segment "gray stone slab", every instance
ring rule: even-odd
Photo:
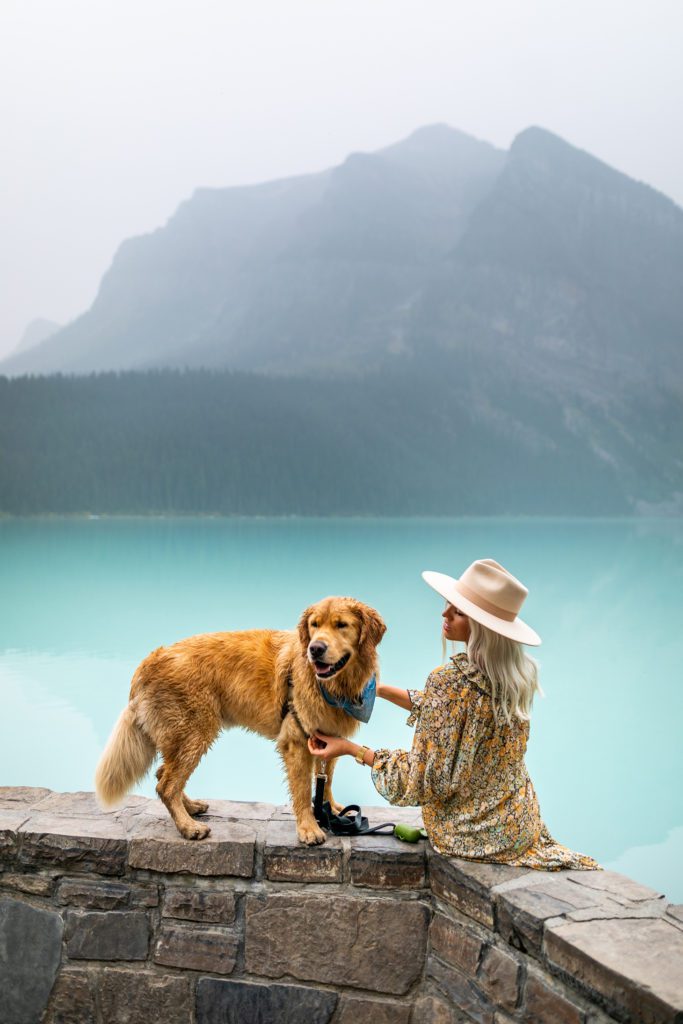
[[[477,986],[493,1004],[512,1013],[517,1005],[521,970],[520,963],[504,949],[492,946],[488,946],[485,950],[477,973],[476,982]]]
[[[502,883],[517,879],[529,874],[528,870],[503,865],[479,863],[457,858],[445,857],[429,849],[428,862],[429,879],[434,895],[454,906],[463,913],[489,928],[494,928],[494,914],[495,888]]]
[[[9,872],[0,875],[0,887],[25,893],[29,895],[47,896],[51,896],[54,890],[56,884],[55,879],[45,875],[33,874],[16,874]]]
[[[362,806],[362,814],[368,818],[371,827],[387,822],[404,823],[419,827],[423,826],[421,807],[403,807],[386,804],[381,806]]]
[[[676,1024],[683,1015],[683,971],[672,966],[683,963],[683,932],[661,919],[639,919],[597,920],[587,922],[559,922],[545,927],[544,952],[550,964],[576,979],[587,989],[598,994],[614,1015],[641,1024]]]
[[[362,1024],[366,1022],[370,1024],[410,1024],[412,1004],[408,1002],[357,996],[346,993],[342,997],[339,1013],[335,1019],[335,1024]]]
[[[58,975],[57,980],[52,991],[44,1024],[97,1024],[95,997],[90,984],[90,977],[86,971],[63,968]]]
[[[135,970],[126,971],[105,969],[98,977],[98,999],[100,1006],[101,1020],[107,1024],[189,1024],[193,1019],[190,979],[176,975],[172,976]]]
[[[291,1024],[329,1024],[339,998],[335,992],[295,985],[269,984],[202,978],[197,984],[196,1003],[196,1024]]]
[[[314,883],[342,882],[343,852],[341,840],[337,837],[329,836],[323,845],[314,847],[305,846],[298,840],[295,822],[293,818],[286,820],[272,820],[267,823],[264,853],[264,869],[266,877],[273,881],[305,882]]]
[[[0,809],[11,809],[19,805],[30,807],[46,797],[51,792],[48,788],[26,787],[0,787]]]
[[[162,821],[137,831],[131,840],[128,862],[131,867],[166,873],[185,873],[206,876],[232,876],[251,877],[253,873],[255,848],[257,833],[255,825],[248,825],[224,819],[213,819],[209,816],[205,820],[211,825],[212,833],[208,838],[200,841],[187,840],[181,837],[171,820]]]
[[[599,906],[606,905],[618,911],[619,905],[607,899],[602,892],[576,885],[562,873],[552,873],[535,871],[507,884],[501,885],[494,890],[497,929],[504,939],[514,947],[539,959],[542,955],[544,923],[550,919],[567,915],[573,911],[590,908],[592,913]]]
[[[231,974],[235,966],[238,946],[238,939],[234,932],[221,928],[164,922],[160,929],[154,952],[154,961],[163,965],[199,971],[222,974]]]
[[[410,1020],[412,1024],[461,1024],[463,1018],[449,1000],[441,995],[431,993],[417,997],[415,1002]]]
[[[64,879],[60,885],[58,895],[58,902],[63,905],[71,905],[91,909],[107,910],[125,908],[130,904],[131,887],[122,883],[89,881],[78,879]]]
[[[585,890],[597,891],[624,905],[629,905],[643,901],[650,901],[663,898],[661,893],[620,873],[606,870],[594,871],[569,871],[561,873],[569,883],[576,885]]]
[[[425,951],[429,908],[418,901],[385,896],[381,899],[318,894],[301,891],[294,893],[275,893],[247,896],[245,955],[246,971],[275,978],[289,975],[301,980],[338,984],[342,965],[344,984],[349,987],[396,994],[406,993],[421,974]]]
[[[431,952],[443,961],[457,968],[466,975],[473,978],[476,973],[484,946],[484,942],[472,929],[468,928],[460,922],[437,912],[433,917],[429,932]]]
[[[0,865],[11,865],[15,862],[19,848],[18,831],[22,825],[29,818],[30,810],[27,806],[17,802],[12,806],[0,807]]]
[[[57,816],[47,812],[35,811],[18,830],[19,847],[18,862],[26,866],[49,866],[70,867],[106,875],[121,875],[125,870],[128,847],[125,831],[120,823],[112,817],[100,817],[92,819],[86,816],[75,818]]]
[[[349,862],[351,878],[354,885],[383,889],[397,888],[412,889],[423,888],[426,884],[426,840],[421,840],[414,844],[404,843],[393,836],[373,835],[352,837],[350,841],[351,850]]]
[[[10,1024],[36,1024],[44,1013],[57,973],[60,961],[63,924],[58,913],[35,908],[25,903],[11,899],[0,899],[0,1021]]]
[[[494,1024],[494,1008],[486,998],[478,989],[472,980],[453,967],[444,964],[435,958],[430,957],[427,962],[426,974],[428,978],[432,979],[441,991],[468,1021],[473,1021],[477,1024]]]
[[[162,909],[163,917],[207,923],[222,924],[233,924],[235,917],[235,893],[231,890],[224,892],[193,888],[169,888],[165,890]]]
[[[112,810],[104,810],[98,802],[94,792],[89,791],[67,792],[57,792],[49,791],[45,796],[32,805],[32,811],[70,818],[86,817],[91,819],[101,817],[105,819],[118,817],[123,809],[129,804],[134,807],[136,801],[144,798],[128,797],[120,807]]]
[[[149,923],[144,911],[121,912],[117,911],[101,912],[92,912],[72,912],[68,914],[65,935],[67,952],[70,959],[81,959],[110,961],[143,960],[147,958],[149,941]]]
[[[581,1008],[565,994],[558,991],[558,986],[549,976],[543,975],[538,971],[529,971],[527,975],[522,1006],[524,1024],[546,1024],[550,1022],[554,1024],[582,1024],[585,1020],[585,1014]]]

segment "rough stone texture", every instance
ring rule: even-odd
[[[483,943],[477,935],[460,923],[437,913],[432,920],[429,933],[432,953],[449,964],[456,967],[468,976],[475,977],[483,947]]]
[[[264,855],[264,868],[267,879],[274,881],[295,881],[316,883],[335,882],[342,882],[343,854],[341,840],[337,837],[329,836],[321,848],[303,846],[298,842],[294,819],[285,821],[277,820],[268,822]]]
[[[293,894],[271,894],[263,898],[252,895],[247,896],[245,960],[247,971],[272,977],[293,976],[300,979],[333,984],[339,984],[340,966],[337,958],[321,955],[321,932],[333,922],[335,947],[343,952],[343,976],[345,985],[396,994],[405,993],[421,974],[425,951],[428,908],[419,902],[387,897],[382,899],[316,895],[300,891]]]
[[[234,922],[235,916],[235,895],[233,891],[221,892],[198,889],[174,889],[166,889],[163,902],[162,916],[177,919],[220,924],[230,924]]]
[[[450,1001],[441,996],[426,995],[420,997],[416,1000],[410,1020],[412,1024],[459,1024],[466,1019],[455,1009]]]
[[[529,973],[526,980],[522,1013],[525,1024],[546,1024],[549,1020],[555,1024],[583,1024],[586,1017],[580,1008],[551,987],[546,980],[536,973]]]
[[[683,970],[672,969],[673,965],[683,963],[683,933],[662,919],[616,919],[585,922],[560,922],[546,927],[544,950],[550,963],[578,980],[588,989],[599,994],[613,1013],[644,1024],[663,1024],[683,1019]]]
[[[429,873],[432,893],[488,928],[494,928],[494,901],[493,888],[500,883],[529,874],[527,870],[500,865],[478,864],[460,859],[443,857],[432,852],[429,859]]]
[[[131,867],[166,873],[186,873],[204,876],[220,876],[225,875],[250,877],[253,873],[255,844],[257,833],[251,826],[221,819],[215,820],[209,817],[203,819],[209,823],[212,829],[211,837],[201,841],[189,841],[182,838],[171,821],[158,822],[153,834],[137,835],[131,840],[128,862]]]
[[[51,793],[50,789],[34,787],[3,787],[0,787],[0,808],[11,808],[20,805],[24,805],[33,806],[46,797]]]
[[[124,908],[130,904],[130,887],[121,883],[103,882],[91,882],[80,880],[67,880],[61,883],[58,894],[58,903],[65,905],[73,905],[91,909],[107,910]]]
[[[154,952],[154,961],[163,965],[222,974],[231,974],[235,966],[238,944],[236,934],[224,929],[168,924],[164,924],[161,928]]]
[[[430,957],[427,964],[427,974],[465,1017],[465,1018],[478,1024],[493,1024],[494,1008],[476,987],[472,981],[459,971],[442,963],[436,959]]]
[[[175,1024],[189,1024],[192,1020],[192,1004],[189,980],[180,976],[167,976],[139,971],[105,970],[99,980],[98,993],[102,1020],[109,1024]]]
[[[482,958],[477,977],[477,984],[491,1002],[504,1009],[513,1011],[517,1003],[519,990],[520,964],[510,954],[499,948],[493,947],[487,947]]]
[[[0,865],[14,864],[18,850],[18,830],[27,819],[28,815],[26,810],[20,803],[10,807],[0,807]]]
[[[292,985],[266,984],[203,978],[197,983],[196,1004],[196,1024],[271,1024],[300,1024],[304,1021],[308,1024],[328,1024],[337,1005],[338,996],[335,992]]]
[[[0,875],[0,886],[22,892],[32,895],[45,896],[51,896],[55,887],[55,880],[47,876],[28,874],[20,874],[6,873]]]
[[[44,1024],[97,1024],[95,998],[86,972],[81,970],[66,969],[61,970],[52,992]]]
[[[147,917],[143,912],[135,911],[128,912],[111,911],[107,912],[70,912],[68,916],[65,936],[68,955],[71,959],[81,959],[115,961],[124,960],[145,960],[148,954],[149,928]]]
[[[425,841],[414,844],[407,844],[391,836],[371,836],[351,837],[350,874],[354,885],[383,889],[392,888],[416,889],[424,887],[426,880],[425,872],[426,864]]]
[[[516,880],[497,886],[494,890],[498,931],[513,947],[540,959],[542,955],[543,931],[546,920],[566,915],[580,909],[593,909],[610,902],[614,911],[618,911],[619,905],[606,899],[600,892],[574,883],[566,877],[567,873],[553,874],[534,872]],[[576,872],[573,874],[593,874],[593,872]]]
[[[40,1019],[45,1009],[59,967],[63,926],[60,916],[54,912],[38,909],[16,900],[2,898],[0,902],[0,1021],[7,1024],[33,1024]]]
[[[335,1019],[335,1024],[381,1024],[408,1024],[411,1019],[411,1004],[392,1001],[374,999],[343,994],[339,1012]]]
[[[352,837],[309,849],[298,845],[291,808],[218,801],[211,802],[212,838],[199,844],[181,839],[160,802],[132,796],[115,812],[101,812],[92,793],[58,794],[44,789],[0,789],[0,1024],[118,1024],[179,1023],[318,1020],[344,1024],[407,1022],[414,1003],[411,1024],[631,1024],[683,1024],[683,912],[650,888],[610,871],[545,873],[441,857],[424,844],[413,846],[385,837]],[[416,809],[376,808],[368,814],[372,824],[391,819],[419,822]],[[425,966],[426,925],[432,911],[431,956]],[[240,948],[243,910],[246,921],[244,954]],[[67,920],[66,945],[60,941],[63,914]],[[335,946],[330,946],[328,922],[335,924]],[[50,993],[60,955],[64,962]],[[155,928],[150,964],[149,934]],[[425,884],[425,860],[432,891]]]
[[[569,871],[563,873],[564,879],[570,883],[595,892],[607,895],[612,899],[626,906],[639,902],[662,898],[662,894],[622,874],[606,870],[596,871]]]
[[[110,876],[124,874],[128,849],[128,844],[124,828],[119,821],[102,817],[91,820],[85,817],[77,818],[62,817],[45,812],[36,812],[31,815],[18,831],[20,844],[18,860],[21,865],[27,866],[70,867]]]

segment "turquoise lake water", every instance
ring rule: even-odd
[[[380,649],[383,680],[400,686],[421,687],[429,671],[441,662],[440,621],[442,602],[419,578],[425,567],[456,575],[476,557],[493,557],[519,576],[530,589],[523,616],[541,635],[541,680],[546,696],[535,704],[527,761],[547,824],[558,840],[683,901],[683,759],[681,735],[683,708],[683,521],[528,520],[0,519],[0,784],[46,786],[56,790],[92,789],[93,770],[113,723],[125,704],[133,668],[151,649],[198,632],[261,627],[293,628],[304,606],[328,594],[350,594],[378,608],[389,627]],[[288,798],[272,743],[235,730],[223,733],[187,786],[192,796],[285,803]],[[370,746],[409,747],[412,735],[402,711],[380,701],[361,737]],[[336,771],[335,794],[343,802],[382,803],[365,770],[346,758]],[[154,795],[151,775],[138,792]]]

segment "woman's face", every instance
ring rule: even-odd
[[[460,641],[467,642],[470,634],[470,626],[468,617],[453,605],[448,604],[442,614],[443,620],[442,632],[446,639],[454,641]]]

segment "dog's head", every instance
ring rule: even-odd
[[[301,616],[298,629],[303,652],[320,680],[329,679],[355,666],[353,662],[362,661],[369,667],[372,662],[375,648],[380,642],[386,630],[385,624],[376,610],[354,599],[342,597],[328,597],[307,608]]]

